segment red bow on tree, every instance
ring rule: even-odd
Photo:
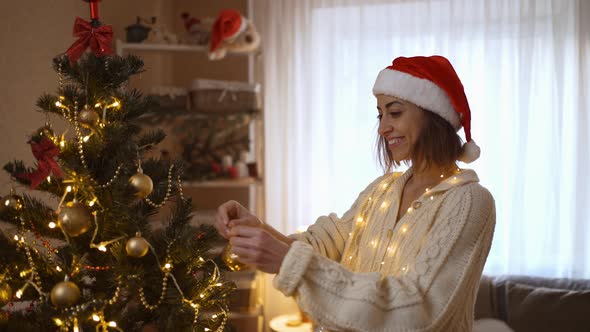
[[[71,46],[66,52],[71,64],[73,64],[83,53],[89,46],[97,57],[113,54],[113,50],[111,46],[113,35],[113,31],[111,25],[102,25],[98,27],[94,27],[88,22],[79,17],[78,16],[75,23],[73,33],[74,37],[78,37],[78,40],[71,45]]]
[[[31,183],[31,188],[35,189],[38,185],[44,181],[49,174],[53,173],[53,175],[59,178],[63,177],[63,171],[62,171],[54,158],[59,155],[60,151],[58,147],[47,137],[43,137],[38,143],[31,141],[30,143],[33,154],[38,161],[38,169],[31,173],[21,173],[16,176],[22,179],[28,179]]]

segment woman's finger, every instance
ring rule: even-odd
[[[262,223],[257,217],[253,215],[249,215],[241,218],[235,219],[233,219],[229,222],[228,227],[231,228],[238,226],[247,226],[256,227],[262,225]]]
[[[230,228],[229,235],[232,237],[236,236],[250,238],[260,238],[262,237],[264,232],[265,232],[262,228],[258,227],[248,226],[239,225],[241,226],[235,226]]]

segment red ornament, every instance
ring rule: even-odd
[[[78,41],[74,42],[66,52],[71,64],[73,64],[83,53],[89,46],[94,54],[99,57],[112,54],[113,50],[111,45],[113,37],[113,31],[111,25],[102,25],[98,27],[94,27],[88,22],[79,17],[75,21],[73,32],[74,37],[78,37]]]
[[[59,178],[63,177],[63,172],[54,158],[58,156],[60,152],[59,148],[47,137],[43,137],[38,143],[30,141],[32,152],[37,160],[38,167],[34,172],[17,174],[18,178],[30,180],[31,184],[31,188],[34,189],[48,177],[51,173],[55,176]]]
[[[235,179],[239,177],[238,172],[236,168],[237,167],[231,166],[227,168],[227,172],[230,178]]]
[[[218,163],[212,163],[211,166],[211,171],[218,175],[220,175],[222,172],[222,168],[220,164]]]

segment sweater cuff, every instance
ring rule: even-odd
[[[286,296],[291,296],[297,287],[310,262],[313,257],[313,249],[309,244],[299,241],[294,241],[291,245],[289,250],[283,261],[278,274],[273,278],[273,286],[280,291]]]

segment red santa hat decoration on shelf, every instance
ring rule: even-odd
[[[209,45],[209,58],[212,60],[219,60],[225,57],[227,51],[242,53],[254,52],[260,45],[261,41],[260,36],[252,22],[241,15],[237,10],[229,9],[225,9],[219,13],[213,25],[211,33],[211,37]]]

